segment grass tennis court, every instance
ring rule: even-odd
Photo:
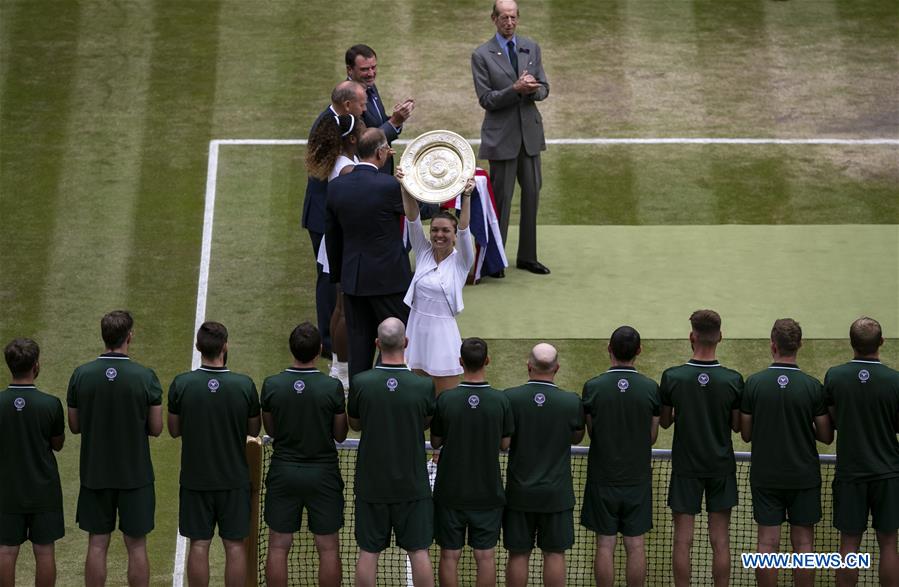
[[[190,367],[209,140],[232,138],[302,139],[342,72],[342,51],[355,42],[369,43],[379,54],[378,86],[387,101],[413,95],[419,104],[402,137],[442,127],[476,138],[481,118],[471,86],[468,54],[492,33],[488,1],[372,0],[342,14],[327,2],[204,0],[107,3],[0,1],[0,340],[29,335],[42,344],[41,388],[62,395],[72,369],[101,351],[97,325],[103,312],[123,306],[136,313],[134,358],[156,370],[165,387],[175,374]],[[689,355],[687,316],[701,304],[720,308],[725,322],[721,360],[747,374],[768,364],[766,332],[774,318],[791,313],[802,322],[808,336],[799,364],[816,376],[848,357],[847,324],[861,312],[880,318],[888,338],[882,359],[899,365],[899,147],[811,145],[551,145],[544,158],[539,239],[553,273],[548,281],[512,270],[504,282],[488,282],[466,292],[462,334],[489,334],[493,359],[491,382],[500,388],[522,382],[525,353],[537,336],[551,336],[561,351],[560,385],[573,389],[606,365],[605,340],[612,326],[628,320],[647,337],[639,367],[652,378]],[[899,138],[898,4],[888,0],[743,0],[612,0],[594,3],[522,0],[520,33],[540,41],[552,93],[541,107],[548,138],[630,137]],[[231,366],[260,380],[288,363],[286,337],[292,324],[312,317],[310,245],[298,224],[305,183],[301,147],[222,147],[207,315],[231,329]],[[171,585],[175,546],[179,443],[164,437],[151,442],[157,477],[157,526],[149,541],[153,585]],[[60,457],[68,534],[57,546],[60,585],[80,584],[86,538],[74,525],[79,438],[70,436]],[[707,271],[738,282],[690,298],[696,276],[688,262],[697,257],[719,261]],[[116,539],[110,552],[110,585],[124,582],[124,550]],[[30,581],[30,556],[20,556],[20,582]],[[562,252],[573,244],[588,251],[566,260]],[[776,261],[789,263],[783,278],[771,277]]]

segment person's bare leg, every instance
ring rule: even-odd
[[[891,587],[899,587],[899,552],[897,552],[897,531],[889,532],[877,532],[876,534],[880,551],[879,578],[882,586]]]
[[[208,557],[211,540],[197,540],[191,539],[189,545],[187,563],[187,574],[189,587],[207,587],[209,583],[209,564]]]
[[[85,563],[85,574],[84,578],[86,587],[102,587],[105,585],[107,572],[107,555],[110,538],[110,534],[89,534],[87,555]]]
[[[849,534],[840,532],[840,553],[845,560],[847,554],[858,552],[862,539],[863,534]],[[839,569],[835,573],[837,587],[853,587],[857,584],[858,578],[858,569]]]
[[[150,569],[146,546],[146,536],[133,537],[122,534],[128,555],[128,571],[127,569],[128,582],[130,587],[146,587],[149,585]]]
[[[543,551],[543,583],[544,587],[566,587],[566,564],[564,552],[551,552]]]
[[[270,529],[269,534],[269,540],[265,574],[268,587],[287,587],[288,581],[287,559],[293,540],[293,534],[281,533]]]
[[[474,556],[477,568],[476,581],[476,587],[496,587],[496,575],[495,548],[489,549],[474,549]]]
[[[0,587],[15,587],[16,564],[20,548],[19,546],[14,546],[0,545]]]
[[[344,362],[348,361],[348,339],[345,314],[344,315],[343,294],[338,284],[335,309],[331,316],[330,326],[332,351],[337,357],[339,361]]]
[[[689,587],[691,579],[691,551],[693,540],[695,515],[673,512],[674,539],[673,550],[673,570],[675,587]]]
[[[434,382],[436,395],[440,395],[444,391],[457,387],[460,382],[460,376],[456,375],[451,375],[449,376],[432,376],[432,381]]]
[[[728,587],[730,578],[730,567],[731,563],[730,556],[729,527],[731,510],[708,512],[708,533],[713,555],[712,572],[715,587]]]
[[[242,587],[246,584],[247,568],[247,559],[246,544],[245,540],[230,540],[222,539],[225,552],[225,587]]]
[[[617,541],[617,536],[612,536],[596,534],[595,541],[595,553],[593,569],[595,581],[598,587],[610,587],[614,585],[614,579],[615,575],[614,566],[614,552]]]
[[[315,535],[314,539],[319,558],[319,583],[320,587],[339,587],[342,582],[342,565],[340,557],[339,542],[339,536],[337,532],[329,535]],[[286,579],[286,557],[285,559],[285,581]]]
[[[457,572],[458,562],[461,556],[461,549],[451,549],[441,548],[438,570],[439,583],[440,587],[457,587],[458,583],[458,577]]]
[[[56,583],[57,573],[55,559],[55,543],[48,544],[33,544],[32,547],[35,559],[35,587],[53,587]]]
[[[506,570],[506,583],[507,587],[526,587],[528,582],[530,550],[525,552],[509,552]]]
[[[372,553],[360,549],[356,565],[355,582],[356,587],[375,587],[376,582],[378,562],[380,553]]]
[[[626,582],[629,587],[641,587],[645,584],[646,572],[645,535],[638,536],[624,536],[623,539],[627,556],[626,571]]]
[[[434,587],[434,579],[433,570],[428,549],[421,549],[407,552],[412,571],[413,587]]]
[[[779,551],[781,530],[781,526],[775,526],[757,525],[757,551],[760,553],[771,553]],[[755,569],[756,580],[759,587],[777,587],[778,568],[762,568],[760,567]],[[794,578],[796,572],[794,569]]]
[[[791,544],[794,552],[801,553],[814,552],[814,526],[810,526],[790,525],[790,532]],[[815,569],[793,569],[793,581],[795,586],[800,587],[813,587],[815,579]]]

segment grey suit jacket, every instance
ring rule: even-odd
[[[544,100],[549,95],[549,87],[543,67],[540,46],[532,40],[517,36],[519,72],[514,72],[510,62],[494,37],[476,49],[471,55],[471,65],[475,89],[480,105],[485,111],[481,132],[481,143],[478,154],[481,159],[500,160],[517,158],[523,141],[526,154],[533,156],[546,149],[541,115],[534,102]],[[543,87],[531,95],[520,95],[511,88],[514,83],[526,69]]]

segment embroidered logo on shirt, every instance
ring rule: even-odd
[[[629,387],[629,381],[623,378],[618,380],[617,385],[618,388],[620,392],[624,393]]]
[[[708,384],[710,380],[710,376],[706,373],[700,373],[697,378],[697,380],[700,385],[700,386],[704,387]]]
[[[106,368],[105,375],[109,381],[113,381],[117,376],[117,370],[111,367],[107,369]]]
[[[210,379],[207,385],[209,390],[213,393],[217,392],[218,388],[219,390],[220,385],[219,381],[216,379]]]
[[[858,379],[859,379],[861,383],[865,383],[870,379],[870,375],[869,371],[863,369],[858,372]]]
[[[386,382],[386,386],[389,391],[395,391],[398,387],[398,382],[396,378],[390,377]]]
[[[541,407],[545,404],[546,400],[546,396],[542,393],[537,393],[534,397],[534,402],[538,405],[536,406]]]
[[[480,402],[479,396],[475,395],[470,395],[467,400],[470,407],[473,409],[477,408]]]
[[[300,380],[296,380],[293,386],[297,394],[301,394],[304,390],[305,389],[305,385],[304,381]]]
[[[777,378],[777,382],[781,389],[784,389],[789,383],[789,379],[787,375],[781,375]]]
[[[20,397],[19,397],[14,400],[14,405],[17,411],[21,412],[25,406],[26,403],[24,398]]]

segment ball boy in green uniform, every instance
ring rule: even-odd
[[[343,487],[335,441],[342,442],[348,436],[343,388],[339,380],[329,377],[315,368],[316,360],[322,351],[322,342],[318,329],[308,321],[296,326],[290,335],[289,344],[294,360],[292,366],[266,379],[261,392],[262,419],[267,433],[274,438],[274,449],[266,480],[265,517],[270,533],[266,571],[267,584],[271,587],[286,587],[288,583],[287,559],[293,540],[293,535],[300,530],[303,509],[307,512],[309,530],[313,533],[315,545],[319,555],[319,586],[335,587],[341,584],[342,578],[338,532],[344,525],[343,510],[344,506]]]
[[[879,579],[882,585],[899,585],[899,553],[897,549],[897,530],[899,526],[899,413],[899,372],[880,363],[880,348],[884,342],[880,323],[871,318],[863,317],[855,321],[850,328],[850,340],[854,353],[853,361],[828,369],[824,383],[825,396],[837,433],[837,460],[833,489],[834,527],[840,531],[840,551],[843,555],[858,552],[870,512],[880,549]],[[837,585],[856,585],[858,576],[856,569],[843,569],[836,572]]]
[[[77,368],[70,378],[67,394],[69,428],[73,434],[81,434],[80,469],[80,485],[76,517],[79,527],[89,533],[88,551],[85,564],[85,585],[105,585],[107,570],[107,551],[117,515],[128,554],[128,582],[132,587],[148,585],[150,575],[145,536],[154,528],[155,506],[154,474],[150,455],[148,436],[159,436],[162,430],[162,389],[154,372],[130,359],[127,353],[133,337],[133,318],[128,311],[112,311],[101,319],[101,333],[106,349],[97,359]]]
[[[478,337],[463,340],[460,351],[460,362],[464,370],[463,381],[456,387],[442,393],[437,400],[435,415],[431,425],[431,443],[433,448],[442,449],[434,490],[436,539],[441,548],[439,568],[439,584],[443,587],[455,587],[458,583],[457,569],[467,533],[477,566],[477,586],[486,587],[496,584],[495,547],[499,537],[505,501],[498,452],[509,448],[514,426],[510,403],[506,395],[490,386],[486,380],[485,368],[489,363],[487,343]]]
[[[246,451],[246,436],[256,437],[260,430],[260,404],[255,384],[248,376],[232,372],[226,367],[228,348],[228,331],[221,323],[205,321],[197,331],[196,346],[203,359],[199,369],[177,375],[171,384],[168,395],[168,429],[173,438],[182,437],[179,506],[179,530],[190,542],[187,564],[188,581],[192,585],[207,585],[209,581],[209,548],[216,525],[225,549],[226,562],[224,580],[226,587],[244,586],[247,570],[246,546],[244,540],[249,534],[250,512],[250,485]]]
[[[741,402],[741,435],[745,442],[752,442],[752,455],[750,479],[754,517],[758,527],[758,552],[776,552],[780,550],[781,524],[789,521],[791,542],[794,552],[814,552],[814,527],[821,519],[821,479],[819,459],[815,439],[828,444],[833,441],[833,432],[825,402],[821,382],[798,369],[796,356],[801,345],[802,329],[793,319],[778,319],[774,324],[771,333],[771,353],[774,361],[771,366],[747,379]],[[778,569],[759,569],[755,572],[759,586],[777,586]],[[814,585],[814,569],[794,569],[794,585]]]
[[[54,452],[62,449],[64,441],[64,419],[62,405],[58,398],[40,391],[33,384],[40,371],[38,344],[29,339],[15,339],[4,348],[4,356],[12,376],[11,384],[0,393],[0,480],[0,550],[0,585],[16,586],[16,564],[21,544],[30,539],[35,559],[35,586],[48,587],[55,584],[56,572],[54,543],[65,534],[61,486]]]
[[[713,555],[712,576],[716,587],[727,586],[730,576],[730,552],[729,527],[731,508],[737,504],[736,466],[731,433],[739,430],[740,416],[739,412],[743,381],[741,374],[720,365],[716,358],[716,348],[721,339],[721,317],[713,310],[698,310],[690,316],[691,328],[689,340],[694,354],[686,364],[669,368],[663,373],[660,384],[661,407],[660,422],[665,429],[676,422],[672,446],[672,470],[667,504],[672,509],[674,525],[673,571],[676,587],[687,587],[691,582],[690,552],[693,540],[695,515],[699,513],[704,493],[708,515],[708,533]]]
[[[433,540],[433,505],[427,473],[423,431],[429,426],[434,410],[434,384],[430,378],[413,374],[404,363],[404,352],[407,342],[403,321],[389,317],[379,325],[376,344],[381,353],[381,364],[370,370],[359,373],[351,378],[347,410],[349,425],[353,430],[362,431],[355,473],[356,540],[360,549],[356,570],[356,586],[361,587],[375,587],[379,554],[390,545],[391,531],[395,534],[396,545],[407,551],[411,566],[413,583],[417,587],[430,587],[435,584],[428,549]]]
[[[506,501],[503,523],[504,546],[510,551],[506,574],[506,584],[511,587],[527,586],[530,555],[535,542],[543,553],[543,581],[545,586],[564,587],[566,572],[565,553],[574,543],[573,509],[575,502],[570,462],[570,445],[580,443],[585,433],[584,415],[580,399],[576,394],[558,388],[553,381],[559,369],[558,354],[555,348],[542,342],[532,349],[527,364],[529,380],[526,384],[505,391],[512,407],[514,427],[507,470]]]
[[[596,549],[594,573],[597,586],[610,586],[614,584],[614,552],[618,533],[622,534],[627,556],[626,581],[629,586],[644,585],[646,574],[646,562],[644,536],[652,527],[652,495],[651,446],[656,440],[659,426],[660,404],[658,385],[651,379],[637,372],[634,363],[642,350],[640,334],[631,326],[620,326],[612,334],[607,348],[611,364],[609,370],[585,382],[582,395],[587,427],[591,439],[581,524],[596,533]]]

